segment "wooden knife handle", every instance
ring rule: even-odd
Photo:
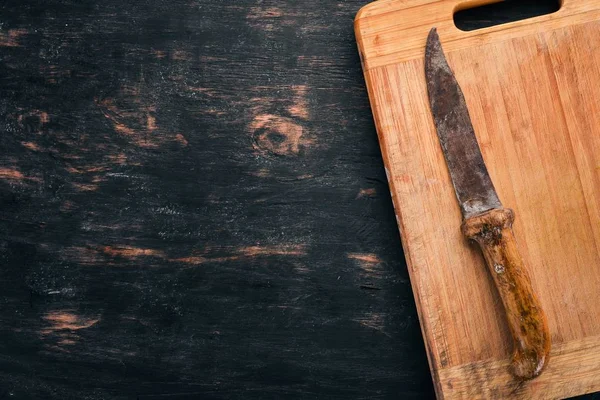
[[[465,220],[462,227],[465,236],[478,242],[481,248],[487,264],[503,303],[514,344],[514,351],[512,359],[511,369],[512,375],[521,380],[528,380],[536,377],[541,373],[548,360],[551,342],[546,318],[540,304],[531,287],[531,282],[518,249],[512,229],[514,214],[511,209],[500,208],[492,210]]]

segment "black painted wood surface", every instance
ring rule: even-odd
[[[0,369],[0,399],[46,399],[323,398],[352,399],[433,398],[433,388],[352,30],[353,16],[366,1],[183,0],[161,1],[4,0],[0,5]]]

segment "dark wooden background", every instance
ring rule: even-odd
[[[322,398],[355,399],[432,398],[434,394],[412,294],[361,71],[352,28],[353,16],[367,1],[184,0],[164,1],[3,0],[0,4],[0,390],[0,399],[149,399]],[[475,15],[466,25],[504,20],[505,13]]]

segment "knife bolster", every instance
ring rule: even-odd
[[[506,229],[511,229],[514,221],[514,213],[512,209],[502,208],[498,209],[494,209],[465,220],[462,226],[462,231],[467,238],[477,241],[479,243],[483,242],[485,243],[494,244],[502,239],[502,231]]]
[[[511,366],[511,371],[514,377],[520,380],[528,380],[536,377],[541,373],[547,363],[551,344],[547,321],[538,299],[533,291],[530,278],[518,249],[512,229],[514,218],[514,212],[510,209],[501,208],[491,210],[465,220],[462,226],[462,231],[466,237],[475,241],[479,244],[505,309],[507,320],[514,343],[514,350]]]

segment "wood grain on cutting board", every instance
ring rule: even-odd
[[[552,14],[469,32],[458,31],[452,20],[453,11],[486,1],[380,0],[363,8],[356,17],[355,28],[372,108],[380,140],[438,398],[561,398],[600,390],[600,5],[600,0],[581,1],[564,0],[560,11]],[[548,369],[537,379],[522,384],[513,380],[507,371],[512,346],[502,307],[477,246],[467,242],[460,232],[461,215],[429,110],[424,73],[424,53],[427,34],[436,25],[450,64],[464,92],[483,155],[502,203],[516,212],[514,231],[537,293],[546,312],[554,344]]]

